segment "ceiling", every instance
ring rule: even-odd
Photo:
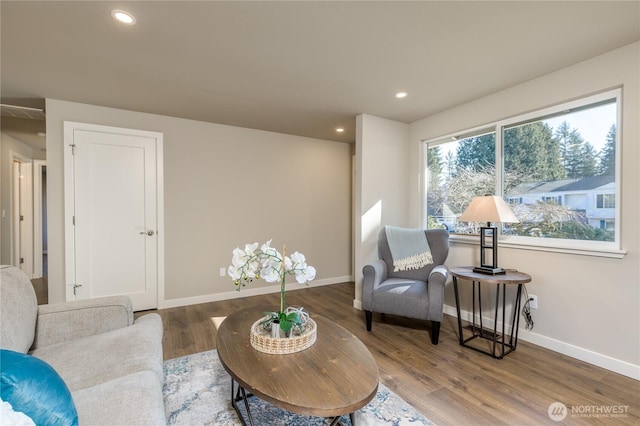
[[[640,1],[413,1],[409,2],[391,1],[174,1],[69,1],[0,1],[1,26],[1,102],[27,106],[44,105],[44,97],[345,142],[355,141],[355,117],[362,112],[407,123],[554,71],[640,39]],[[27,138],[24,122],[44,126],[44,121],[2,117],[2,131]],[[124,9],[136,16],[137,24],[127,27],[111,19],[112,9]],[[394,98],[399,90],[409,93],[405,99]],[[35,136],[33,143],[44,145],[44,138]],[[337,126],[346,130],[337,134]]]

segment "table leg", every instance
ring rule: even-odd
[[[332,420],[329,426],[346,426],[342,422],[341,420],[342,416],[337,416],[332,419]],[[355,413],[350,413],[349,415],[351,426],[356,426],[355,415]]]
[[[494,329],[492,339],[493,340],[492,357],[496,357],[497,332],[498,323],[497,318],[498,320],[499,302],[500,288],[500,284],[496,284],[496,299],[495,304],[494,325]],[[504,303],[504,296],[503,301]],[[504,306],[503,311],[504,313]],[[504,322],[503,325],[504,327]]]
[[[502,359],[504,357],[505,353],[505,342],[506,336],[505,332],[506,322],[506,284],[502,284],[502,298],[503,302],[502,307],[502,325],[501,348],[501,353],[500,358]]]
[[[482,307],[481,292],[482,294],[481,287],[481,282],[479,281],[477,282],[478,294],[478,305],[479,319],[480,333],[484,332],[483,320],[482,311]],[[474,322],[474,334],[475,332],[475,296],[474,298],[473,306]],[[475,294],[475,287],[476,283],[475,280],[472,284]]]
[[[514,302],[514,308],[509,346],[512,347],[514,351],[517,345],[519,325],[521,304],[521,296],[522,284],[518,284],[516,298]],[[513,336],[515,331],[515,337]]]
[[[459,295],[457,277],[453,276],[453,282],[455,298],[456,308],[458,321],[459,341],[460,345],[464,345],[464,341],[462,331],[462,325],[459,299]]]
[[[247,417],[251,426],[254,425],[248,401],[248,397],[244,388],[238,383],[237,393],[235,390],[235,381],[232,377],[231,382],[231,401],[232,405],[236,412],[243,426],[247,425],[245,418],[240,409],[237,402],[243,401],[246,411]]]

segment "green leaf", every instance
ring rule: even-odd
[[[293,322],[286,320],[284,321],[280,321],[280,329],[286,332],[290,331],[291,330],[293,326]]]
[[[295,323],[300,324],[301,322],[301,320],[298,312],[292,312],[287,315],[286,320]]]

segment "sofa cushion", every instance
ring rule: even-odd
[[[81,425],[166,425],[162,391],[162,383],[152,371],[143,371],[134,374],[121,377],[87,388],[72,392],[78,409],[79,421]]]
[[[1,367],[0,380],[0,388],[1,400],[10,403],[14,411],[21,412],[28,416],[36,425],[78,425],[78,414],[70,392],[63,380],[52,367],[45,362],[30,355],[7,350],[0,350],[0,363]]]
[[[33,355],[44,360],[53,366],[63,379],[72,392],[89,387],[123,376],[146,370],[153,372],[161,383],[163,379],[162,337],[163,331],[162,321],[159,315],[154,313],[145,315],[137,319],[133,325],[112,331],[67,342],[43,347],[32,351]]]
[[[0,348],[25,353],[30,349],[33,343],[35,334],[37,311],[37,298],[32,284],[24,272],[17,268],[10,266],[0,266]]]

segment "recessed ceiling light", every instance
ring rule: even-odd
[[[111,13],[112,17],[118,21],[119,22],[127,25],[131,25],[135,24],[136,20],[134,16],[127,12],[122,10],[112,10]]]
[[[344,131],[344,128],[336,128],[336,132],[341,133],[345,132]]]
[[[397,93],[396,93],[395,97],[399,99],[407,97],[408,93],[406,92],[399,92]]]

